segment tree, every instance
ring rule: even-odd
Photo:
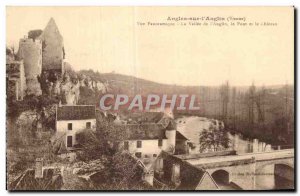
[[[209,150],[218,151],[223,150],[228,148],[230,143],[227,132],[222,128],[218,128],[214,126],[210,126],[208,130],[204,129],[200,134],[199,139],[200,149],[199,149],[201,153],[205,152]]]
[[[247,101],[248,111],[248,120],[250,127],[253,127],[254,123],[254,112],[255,96],[256,88],[254,84],[254,82],[250,87],[248,91]]]
[[[227,121],[228,114],[228,110],[229,96],[229,82],[227,81],[226,83],[221,86],[220,93],[221,98],[222,110],[222,118]]]
[[[142,180],[142,176],[144,171],[140,164],[138,160],[137,160],[129,154],[125,153],[120,150],[118,145],[111,142],[112,141],[121,141],[121,139],[125,137],[122,133],[124,131],[117,126],[105,120],[106,119],[97,118],[97,120],[103,123],[97,127],[97,131],[95,132],[88,130],[84,130],[80,132],[76,135],[77,140],[80,145],[81,149],[77,154],[77,158],[80,160],[88,163],[95,160],[103,160],[105,161],[100,161],[103,166],[104,164],[104,169],[98,171],[93,175],[92,180],[96,190],[140,190],[149,189],[150,187],[145,186]]]
[[[231,97],[232,101],[232,109],[233,125],[234,130],[236,127],[236,98],[237,96],[236,87],[233,87],[232,90],[232,99]]]

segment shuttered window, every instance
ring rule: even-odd
[[[124,143],[124,150],[129,150],[129,143],[130,142],[126,141]]]
[[[142,148],[142,141],[137,141],[137,148]]]
[[[161,139],[158,140],[158,145],[159,147],[163,146],[163,140]]]
[[[86,122],[86,128],[89,129],[91,128],[91,122]]]

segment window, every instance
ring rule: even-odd
[[[137,158],[141,158],[142,157],[142,153],[140,152],[136,152],[135,155]]]
[[[163,140],[161,139],[158,140],[158,145],[159,147],[163,146]]]
[[[68,123],[68,130],[72,130],[72,123]]]
[[[126,141],[124,143],[124,150],[129,150],[129,143],[130,142]]]
[[[137,141],[137,148],[142,148],[142,141]]]
[[[91,128],[91,122],[86,122],[86,128],[89,129]]]
[[[72,137],[73,136],[67,136],[67,147],[72,147],[73,146]]]
[[[153,157],[157,157],[157,154],[153,154]]]

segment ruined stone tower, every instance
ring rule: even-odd
[[[52,88],[56,88],[53,91],[57,90],[59,86],[59,81],[61,77],[64,72],[64,52],[63,39],[53,18],[51,18],[48,23],[44,30],[32,30],[28,32],[28,36],[23,39],[20,39],[19,46],[19,50],[17,55],[18,59],[16,60],[23,60],[24,64],[24,68],[26,80],[27,89],[26,94],[31,95],[49,94]],[[57,92],[53,94],[58,94]]]
[[[39,39],[23,38],[25,39],[20,39],[19,46],[18,54],[17,55],[18,59],[23,60],[24,64],[24,70],[26,79],[26,83],[27,89],[26,94],[29,95],[33,94],[34,95],[40,95],[41,93],[40,85],[38,81],[38,77],[41,73],[42,63],[42,43]]]
[[[64,73],[63,72],[63,70],[64,50],[63,39],[53,18],[51,18],[48,23],[41,35],[40,34],[39,38],[42,42],[42,71],[45,72],[54,71],[60,74]]]

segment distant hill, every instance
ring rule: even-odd
[[[268,141],[274,144],[292,144],[294,128],[294,85],[252,86],[232,86],[223,84],[219,86],[187,86],[163,84],[131,76],[114,73],[101,73],[90,70],[82,70],[77,73],[88,76],[97,81],[108,82],[109,88],[109,93],[120,94],[124,94],[131,96],[138,94],[145,96],[149,94],[168,94],[166,95],[181,94],[196,95],[197,99],[196,101],[201,110],[197,111],[174,111],[176,117],[183,115],[194,115],[223,120],[228,125],[227,127],[242,133],[249,138],[258,138],[264,141]],[[99,98],[103,95],[97,95],[92,99],[91,93],[86,95],[81,93],[82,96],[89,98],[90,103],[99,103]]]
[[[220,93],[219,91],[221,86],[204,86],[201,85],[197,86],[188,86],[176,85],[164,84],[131,76],[114,73],[103,73],[95,72],[92,70],[82,70],[77,73],[82,74],[90,77],[94,80],[103,82],[107,81],[109,84],[113,93],[122,93],[130,95],[140,94],[145,95],[152,93],[155,94],[189,94],[189,95],[193,94],[205,101],[209,96],[209,99],[217,99]],[[274,95],[280,92],[285,85],[272,85],[270,86],[264,86],[268,91],[270,95]],[[235,86],[237,93],[244,93],[248,91],[250,86]],[[289,86],[289,91],[293,90],[294,86]],[[262,87],[256,87],[258,90]],[[231,89],[234,86],[230,86]]]

